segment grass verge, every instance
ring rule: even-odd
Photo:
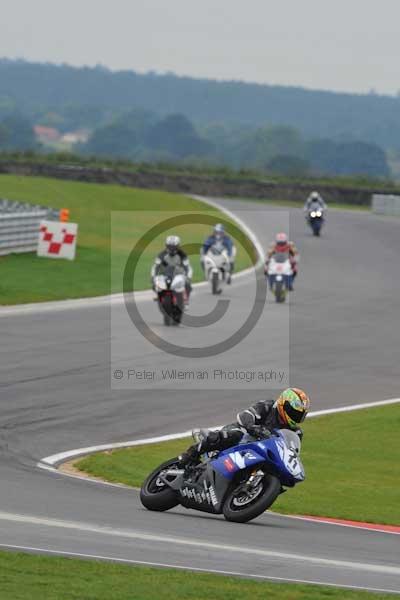
[[[157,600],[161,597],[175,598],[179,600],[198,600],[198,598],[213,598],[213,600],[235,600],[239,598],[246,600],[315,600],[331,598],[341,600],[385,600],[393,597],[388,594],[378,594],[319,586],[261,582],[237,578],[169,569],[160,569],[84,560],[6,552],[1,551],[0,556],[0,600],[98,600]]]
[[[104,295],[122,291],[122,273],[128,255],[141,236],[160,220],[186,212],[196,212],[215,217],[215,221],[226,218],[222,213],[199,201],[180,195],[160,191],[138,190],[120,186],[83,183],[42,178],[0,175],[0,197],[59,208],[66,207],[70,209],[71,221],[79,224],[77,257],[75,261],[58,260],[39,258],[33,253],[0,257],[0,301],[2,305]],[[134,284],[136,290],[149,288],[149,270],[154,257],[163,247],[165,236],[173,232],[181,236],[183,243],[201,243],[212,228],[207,225],[190,224],[176,227],[160,235],[148,246],[139,262]],[[252,261],[242,246],[238,244],[237,270],[250,266]],[[203,280],[197,253],[191,257],[194,270],[194,281]],[[113,211],[113,226],[112,245],[110,235],[111,211]]]
[[[398,482],[398,465],[400,461],[400,448],[398,442],[398,433],[400,426],[400,404],[320,417],[307,421],[304,426],[305,433],[302,456],[306,471],[306,481],[279,497],[274,506],[275,511],[290,514],[305,514],[357,520],[383,524],[400,525],[400,494]],[[165,460],[177,455],[191,442],[185,439],[95,454],[76,461],[75,467],[93,476],[138,487],[150,471]]]

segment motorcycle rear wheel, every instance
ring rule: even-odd
[[[162,464],[158,467],[147,477],[142,486],[140,492],[140,499],[144,507],[152,511],[166,511],[173,508],[179,504],[177,493],[159,480],[159,476],[162,471],[177,464],[179,458],[174,458]]]
[[[257,517],[271,506],[281,491],[281,484],[278,478],[273,475],[265,474],[262,484],[263,488],[261,492],[256,494],[254,499],[242,504],[238,502],[239,494],[238,490],[241,486],[232,489],[229,492],[223,506],[223,514],[226,520],[241,523],[245,523]]]

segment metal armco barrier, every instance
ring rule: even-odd
[[[386,215],[393,216],[400,216],[400,196],[387,194],[374,194],[372,201],[372,209],[373,213]]]
[[[38,242],[40,221],[44,219],[53,220],[58,220],[59,212],[50,208],[37,205],[37,206],[19,202],[4,199],[0,199],[0,255],[36,251]]]

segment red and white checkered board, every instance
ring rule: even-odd
[[[41,257],[60,258],[74,260],[75,256],[77,236],[78,225],[74,223],[51,221],[41,221],[40,228],[37,255]]]

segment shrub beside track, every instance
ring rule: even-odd
[[[252,170],[235,170],[228,167],[209,166],[199,167],[188,164],[173,164],[163,163],[157,164],[133,163],[129,161],[108,160],[94,157],[85,157],[69,154],[45,154],[25,153],[0,153],[0,173],[46,177],[76,181],[115,184],[151,189],[159,188],[167,191],[218,197],[225,196],[234,197],[271,198],[289,201],[302,201],[314,189],[318,189],[330,203],[344,203],[369,206],[373,193],[399,193],[399,187],[390,181],[363,177],[304,177],[268,176],[264,173]]]

